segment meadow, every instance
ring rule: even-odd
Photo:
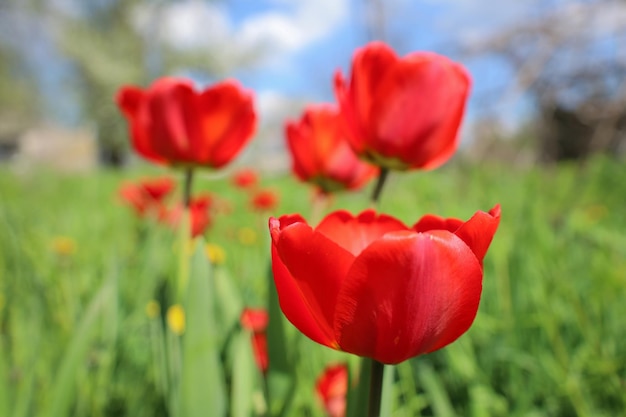
[[[599,157],[582,164],[525,169],[494,163],[476,165],[457,161],[430,173],[393,173],[383,193],[380,209],[411,225],[426,213],[467,219],[476,211],[502,204],[502,221],[484,262],[483,295],[478,315],[471,329],[456,342],[435,353],[415,358],[396,366],[394,389],[389,400],[393,416],[529,417],[626,416],[626,171],[622,163]],[[176,336],[163,323],[163,283],[179,269],[174,251],[177,234],[155,222],[141,222],[120,201],[116,192],[122,181],[167,174],[166,169],[148,167],[74,175],[45,172],[16,173],[5,167],[0,170],[0,416],[173,416],[163,375],[173,364],[162,365],[164,352],[179,348]],[[262,177],[262,186],[275,189],[281,197],[278,207],[270,212],[251,211],[246,193],[233,187],[227,174],[199,172],[193,190],[213,193],[222,204],[205,239],[223,249],[224,258],[210,272],[235,294],[229,320],[244,306],[264,307],[270,294],[268,216],[292,213],[312,216],[312,190],[288,175]],[[265,398],[261,375],[248,372],[245,381],[225,376],[224,400],[230,415],[324,416],[314,392],[315,379],[327,363],[342,361],[355,365],[354,357],[319,346],[303,337],[285,322],[286,337],[296,349],[291,387],[275,390],[290,397],[276,408]],[[368,206],[368,190],[337,196],[325,210],[342,207],[357,213]],[[239,360],[250,362],[250,351],[243,348],[220,352],[220,357],[237,373]],[[160,311],[145,310],[154,300],[160,304]]]

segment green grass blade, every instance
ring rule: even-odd
[[[89,345],[93,338],[96,322],[105,308],[107,304],[113,302],[115,295],[114,291],[115,287],[111,281],[106,281],[92,299],[82,316],[80,323],[61,360],[59,368],[53,383],[51,387],[50,404],[45,415],[51,417],[63,417],[69,415],[69,408],[75,392],[75,379],[77,371],[85,362]]]
[[[418,358],[415,366],[418,378],[429,399],[431,405],[434,410],[436,415],[440,417],[453,417],[456,415],[452,404],[443,384],[431,366],[425,363],[421,362],[420,363]]]

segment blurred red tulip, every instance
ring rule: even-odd
[[[119,190],[120,197],[133,208],[140,217],[146,216],[149,212],[158,213],[162,208],[164,198],[175,188],[175,184],[174,180],[168,177],[149,179],[141,180],[135,183],[126,182],[122,184]]]
[[[325,411],[329,417],[341,417],[345,416],[346,410],[346,398],[348,386],[348,367],[344,364],[340,364],[326,367],[322,374],[316,381],[316,393],[323,403]]]
[[[257,185],[259,180],[258,175],[255,171],[249,168],[244,168],[236,172],[233,177],[233,184],[238,187],[244,189],[248,189],[253,188]]]
[[[213,203],[213,199],[209,194],[197,196],[192,198],[189,205],[191,229],[191,236],[196,237],[203,234],[207,228],[211,225],[212,221],[209,211]],[[182,218],[183,210],[183,204],[178,204],[170,210],[163,213],[162,219],[172,226],[177,228]]]
[[[379,166],[397,170],[416,169],[433,169],[445,163],[453,154],[458,146],[458,132],[463,118],[471,82],[470,76],[464,67],[443,56],[428,52],[415,52],[400,58],[383,42],[373,42],[355,52],[349,85],[339,71],[335,76],[335,93],[345,121],[350,143],[359,156]]]
[[[285,130],[288,146],[292,159],[292,170],[300,180],[317,185],[324,194],[345,189],[356,189],[362,186],[369,180],[378,173],[378,169],[374,166],[361,161],[350,147],[344,134],[341,117],[337,109],[331,105],[319,105],[308,107],[298,122],[287,122]]]
[[[254,209],[260,211],[270,211],[276,208],[278,204],[279,200],[279,196],[275,191],[271,190],[260,190],[253,195],[251,200],[251,204]]]
[[[393,217],[367,210],[355,217],[346,211],[337,211],[326,216],[314,230],[299,214],[270,219],[269,224],[272,241],[272,262],[274,278],[282,311],[292,324],[312,340],[335,349],[374,359],[382,363],[395,364],[418,355],[435,351],[453,342],[469,329],[476,315],[481,295],[483,274],[482,261],[499,224],[500,207],[496,206],[489,212],[477,212],[468,222],[456,221],[441,222],[442,227],[430,228],[420,221],[411,229]]]
[[[267,340],[266,329],[268,324],[269,318],[267,311],[264,309],[259,309],[245,308],[241,316],[240,321],[243,328],[252,331],[252,344],[256,363],[259,369],[264,373],[267,371],[269,360],[267,346]]]
[[[116,98],[118,105],[129,123],[131,140],[135,151],[145,158],[153,162],[187,166],[203,166],[219,168],[231,161],[251,138],[256,128],[256,116],[251,93],[244,91],[236,81],[229,80],[218,83],[197,93],[189,80],[165,77],[156,81],[145,90],[135,86],[125,86],[120,89]]]

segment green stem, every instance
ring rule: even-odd
[[[369,394],[368,417],[378,417],[380,413],[383,383],[384,368],[384,364],[373,359],[371,359],[371,368],[370,387]]]
[[[184,172],[184,179],[183,198],[183,202],[185,209],[189,208],[191,199],[192,184],[193,178],[193,168],[187,167]]]
[[[381,166],[379,175],[374,189],[371,198],[371,202],[375,205],[377,205],[380,199],[381,193],[384,185],[388,176],[389,169]]]

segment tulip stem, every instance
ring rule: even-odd
[[[184,177],[183,200],[184,208],[188,209],[190,205],[191,197],[192,186],[193,174],[193,168],[187,167],[184,172]]]
[[[379,175],[374,189],[371,197],[371,201],[373,204],[377,204],[380,198],[381,193],[384,185],[388,176],[389,169],[381,166]]]
[[[370,387],[369,394],[368,417],[378,417],[380,413],[382,394],[383,382],[384,368],[384,364],[373,359],[371,359],[371,368]]]

